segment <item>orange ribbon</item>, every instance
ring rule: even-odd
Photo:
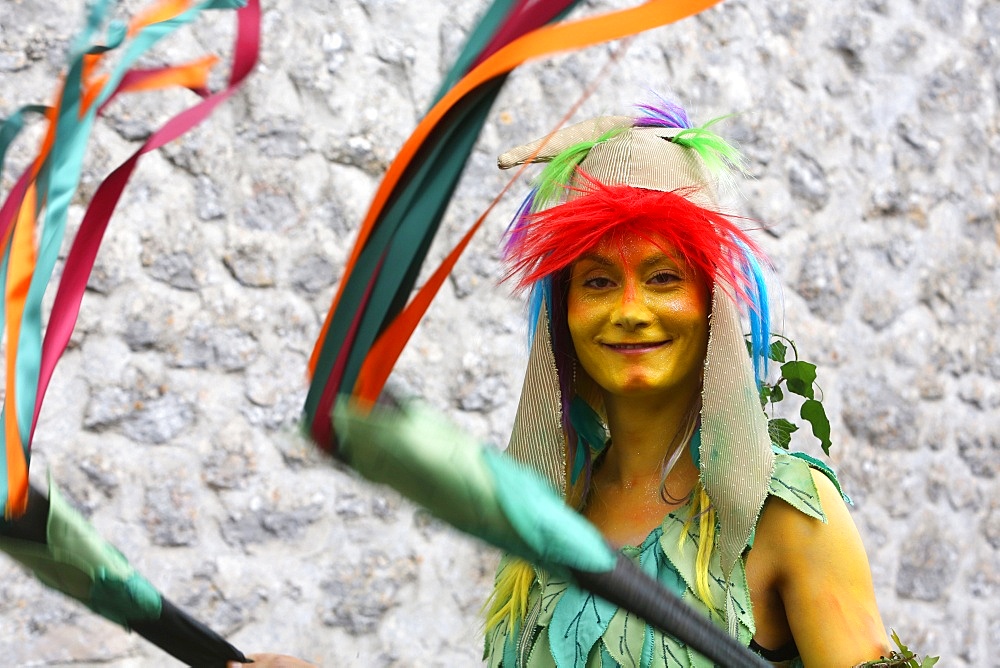
[[[34,221],[36,213],[37,195],[35,184],[31,183],[19,210],[12,236],[6,283],[7,329],[6,367],[8,371],[5,385],[7,409],[5,415],[6,458],[9,489],[6,516],[18,516],[24,513],[27,503],[27,464],[14,405],[16,378],[15,370],[21,319],[33,272],[36,256],[34,240]]]

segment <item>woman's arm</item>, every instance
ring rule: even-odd
[[[777,504],[770,518],[780,538],[782,559],[777,585],[794,639],[806,666],[848,667],[889,654],[887,638],[876,603],[869,563],[860,536],[844,502],[833,484],[823,473],[813,470],[812,475],[828,520],[826,524],[804,515],[786,504]]]

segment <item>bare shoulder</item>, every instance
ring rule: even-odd
[[[774,566],[774,583],[780,595],[792,633],[806,665],[851,665],[876,658],[888,652],[886,635],[876,603],[869,562],[862,540],[845,502],[833,482],[819,471],[811,470],[827,522],[807,516],[776,497],[768,500],[758,528],[759,546],[769,555]]]
[[[817,559],[824,562],[832,547],[839,552],[853,547],[852,552],[858,551],[868,565],[860,537],[847,507],[835,485],[821,472],[810,469],[820,499],[820,503],[826,518],[825,522],[805,514],[780,498],[773,496],[768,497],[759,520],[752,552],[780,564],[780,568],[773,569],[775,578],[794,577],[798,567],[814,572]]]
[[[854,546],[864,556],[864,550],[859,534],[845,502],[833,482],[823,473],[814,469],[810,469],[827,522],[808,516],[778,498],[770,497],[762,515],[758,534],[767,541],[769,549],[777,549],[783,553],[786,560],[795,560],[800,556],[805,560],[801,552],[815,553],[835,544],[843,548]]]

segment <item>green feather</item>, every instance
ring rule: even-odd
[[[533,204],[532,211],[540,211],[548,208],[560,200],[569,185],[577,167],[595,145],[608,140],[620,133],[622,129],[614,129],[593,140],[583,141],[569,147],[552,158],[537,178],[536,185],[537,192]]]
[[[696,151],[702,159],[707,169],[712,173],[723,179],[727,178],[733,170],[745,175],[748,171],[743,157],[739,150],[719,135],[708,129],[713,125],[729,117],[723,116],[711,120],[701,126],[682,130],[672,138],[673,142]]]

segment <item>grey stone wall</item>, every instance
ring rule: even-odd
[[[481,605],[498,555],[448,529],[385,489],[375,489],[317,455],[296,432],[306,361],[377,179],[423,111],[483,2],[266,0],[262,62],[245,89],[197,130],[144,160],[122,201],[101,252],[72,342],[53,379],[34,443],[33,477],[42,484],[50,471],[71,500],[165,592],[247,650],[296,653],[328,666],[437,666],[478,665]],[[742,144],[754,172],[735,208],[765,226],[758,238],[773,256],[783,288],[782,328],[820,368],[820,380],[835,429],[832,459],[855,502],[854,516],[868,548],[883,618],[912,645],[942,654],[945,666],[1000,666],[990,638],[1000,638],[1000,342],[998,338],[1000,210],[1000,5],[990,0],[858,0],[843,3],[727,1],[709,12],[637,38],[577,116],[622,112],[655,91],[683,101],[697,122],[738,111],[720,128]],[[491,216],[415,336],[391,381],[398,392],[424,397],[478,437],[503,444],[510,426],[525,359],[523,304],[500,285],[497,242],[524,189],[522,184]],[[546,133],[622,44],[531,63],[513,75],[492,114],[431,257],[440,258],[505,182],[492,165],[500,150]],[[165,665],[161,652],[36,584],[5,559],[0,562],[0,660],[3,665]],[[27,0],[0,0],[0,117],[24,103],[48,100],[82,8]],[[70,223],[76,224],[93,189],[152,129],[194,99],[181,92],[131,96],[111,106],[95,133]],[[217,14],[166,43],[153,61],[229,48],[233,17]],[[35,145],[26,139],[9,156],[14,169],[24,165]],[[594,1],[579,8],[581,16],[628,3]]]

